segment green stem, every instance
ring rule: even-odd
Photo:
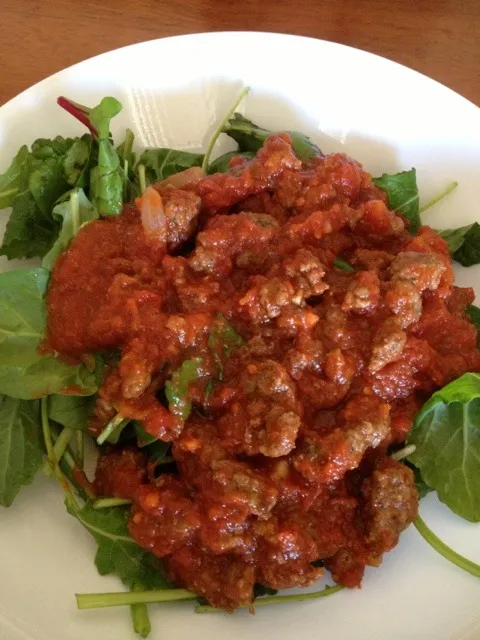
[[[344,588],[343,585],[337,585],[333,586],[326,586],[323,590],[307,593],[294,594],[279,596],[269,596],[256,599],[251,606],[255,607],[273,604],[279,604],[287,602],[297,602],[312,599],[322,598],[336,593]],[[194,608],[196,613],[219,613],[224,610],[207,605],[198,605]],[[250,608],[250,605],[245,605],[249,608]]]
[[[137,604],[162,603],[165,602],[197,600],[197,596],[189,591],[182,589],[169,589],[165,590],[156,590],[140,592],[90,593],[92,594],[75,594],[78,609],[85,609],[102,608],[120,606],[129,606]]]
[[[416,446],[412,444],[408,445],[390,455],[390,458],[394,460],[399,461],[405,458],[410,455],[416,450]]]
[[[84,461],[85,439],[85,435],[83,431],[78,430],[76,433],[76,455],[78,467],[82,470],[84,467]]]
[[[117,429],[121,429],[129,423],[130,419],[126,418],[122,418],[121,414],[117,414],[106,426],[100,434],[97,439],[97,443],[100,445],[104,443]]]
[[[219,125],[214,132],[208,144],[207,150],[204,156],[201,169],[202,168],[203,173],[207,173],[210,157],[216,142],[223,129],[226,122],[231,118],[238,106],[250,90],[250,86],[245,86],[242,90],[238,96],[234,103],[225,116]]]
[[[427,543],[446,559],[455,565],[467,572],[480,579],[480,566],[457,553],[440,540],[428,527],[419,515],[413,523],[416,528]]]
[[[441,200],[452,192],[458,186],[458,182],[454,181],[445,190],[435,197],[429,201],[423,206],[419,208],[419,213],[422,213],[436,204]]]
[[[70,197],[70,204],[72,217],[72,221],[73,235],[76,235],[79,229],[80,224],[79,221],[80,210],[79,209],[79,195],[77,189],[72,189]]]
[[[93,505],[93,508],[97,510],[114,507],[127,505],[131,505],[133,501],[129,499],[115,498],[102,498],[96,500]]]
[[[134,632],[141,636],[143,638],[147,638],[151,630],[151,626],[148,614],[147,606],[144,604],[135,604],[131,606],[131,615]],[[132,591],[137,592],[141,590],[135,587]]]
[[[175,462],[175,458],[172,456],[166,456],[162,458],[155,462],[155,465],[158,466],[169,464]]]
[[[53,454],[58,462],[61,459],[65,452],[74,432],[72,428],[65,427],[61,432],[55,442],[53,449]],[[52,475],[52,471],[51,466],[48,459],[47,459],[42,467],[42,471],[45,475],[50,476]]]
[[[78,504],[73,495],[67,481],[60,468],[58,460],[55,455],[54,449],[51,436],[50,425],[48,414],[48,397],[46,396],[41,399],[41,415],[42,429],[47,455],[47,459],[54,474],[64,490],[66,495],[67,502],[74,510],[78,510]]]
[[[142,195],[146,188],[146,180],[145,165],[141,164],[138,167],[138,168],[140,192]]]

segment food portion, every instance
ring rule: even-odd
[[[456,182],[420,210],[415,169],[373,178],[355,160],[342,154],[326,155],[302,132],[269,132],[234,111],[246,88],[202,153],[161,148],[135,153],[132,130],[117,147],[110,134],[111,122],[122,106],[112,97],[91,109],[60,97],[58,102],[90,131],[79,138],[40,139],[21,148],[0,180],[0,207],[12,207],[0,253],[10,258],[42,257],[42,266],[0,273],[0,464],[9,471],[0,477],[0,504],[8,507],[39,470],[56,477],[65,493],[67,510],[93,535],[98,547],[94,562],[101,575],[115,573],[130,591],[108,594],[77,594],[78,608],[131,605],[133,629],[144,638],[150,631],[146,603],[198,599],[196,611],[226,610],[321,597],[361,585],[366,566],[378,567],[412,521],[425,540],[458,567],[480,578],[480,567],[444,545],[418,516],[418,500],[432,490],[455,513],[471,522],[480,522],[480,411],[479,309],[473,305],[473,289],[455,287],[452,259],[466,266],[480,262],[479,223],[441,231],[422,225],[421,212],[452,191]],[[327,571],[337,584],[318,591],[276,596],[277,589],[312,586]],[[94,478],[85,474],[84,446],[88,434],[99,449]],[[228,134],[239,148],[209,161],[219,133]]]
[[[400,534],[417,515],[418,501],[412,470],[387,456],[391,447],[403,444],[420,407],[433,391],[466,372],[480,370],[475,330],[464,312],[474,292],[455,289],[447,243],[427,226],[412,238],[406,220],[388,208],[385,194],[355,160],[339,154],[299,161],[286,134],[268,136],[253,160],[234,159],[226,173],[197,178],[180,188],[160,182],[151,186],[119,215],[85,225],[55,264],[47,297],[49,347],[69,358],[79,358],[92,351],[119,350],[119,363],[109,368],[99,391],[89,428],[96,436],[115,415],[140,422],[147,435],[170,443],[175,466],[159,471],[134,444],[104,450],[99,458],[96,481],[98,495],[134,500],[127,528],[139,545],[161,558],[170,581],[229,611],[252,602],[255,583],[274,589],[310,586],[327,567],[336,582],[349,587],[359,586],[366,566],[379,566],[383,554],[396,545]],[[353,272],[342,271],[333,264],[338,256],[353,266]],[[194,363],[184,384],[181,379],[187,363]],[[169,393],[175,376],[178,387]]]

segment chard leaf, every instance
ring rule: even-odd
[[[480,522],[480,375],[475,373],[467,373],[433,394],[416,417],[413,428],[408,437],[408,443],[416,445],[416,449],[409,457],[409,461],[418,468],[426,484],[436,490],[440,500],[461,517],[473,522]]]
[[[130,536],[127,525],[130,510],[122,507],[94,510],[92,502],[87,502],[82,509],[73,509],[67,503],[67,510],[91,533],[98,545],[95,557],[95,564],[100,575],[117,574],[125,585],[131,589],[140,588],[144,590],[169,588],[169,585],[163,574],[160,561],[152,554],[142,549]]]
[[[145,165],[147,184],[151,184],[165,179],[170,176],[195,166],[201,166],[203,161],[204,155],[190,152],[166,148],[151,148],[144,151],[140,156],[137,165]]]
[[[401,172],[396,174],[384,174],[378,178],[373,178],[373,183],[378,187],[385,191],[388,197],[388,204],[390,209],[396,212],[409,220],[410,226],[409,230],[412,234],[416,234],[421,226],[421,222],[419,210],[419,195],[416,178],[416,171],[414,167],[410,170]]]
[[[190,384],[199,378],[199,370],[202,363],[202,358],[194,358],[183,362],[181,366],[173,372],[170,380],[165,383],[165,394],[169,404],[169,409],[171,413],[179,416],[182,420],[186,420],[190,414],[191,410],[191,400],[189,396],[189,388]]]
[[[23,174],[29,153],[27,146],[23,145],[19,150],[6,171],[0,175],[0,210],[12,206],[14,198],[19,192],[23,182]]]
[[[226,173],[229,169],[230,162],[232,158],[243,158],[246,160],[250,160],[255,156],[255,152],[243,152],[231,151],[233,152],[228,152],[216,158],[213,162],[209,164],[208,170],[208,174],[221,173]]]
[[[224,128],[223,131],[237,142],[241,152],[251,152],[256,153],[262,146],[265,140],[272,132],[258,126],[248,119],[239,113],[235,113]],[[305,135],[295,131],[287,131],[292,140],[292,148],[299,159],[304,160],[308,160],[314,157],[323,155],[319,148]]]
[[[61,229],[58,238],[50,250],[45,256],[42,262],[42,266],[50,270],[52,269],[57,258],[69,245],[71,241],[76,235],[80,227],[88,222],[99,218],[97,211],[86,197],[83,189],[76,189],[71,192],[70,199],[57,205],[53,210],[53,217],[57,220],[62,223]]]
[[[40,406],[38,401],[24,401],[0,395],[0,505],[7,507],[11,505],[22,486],[30,484],[42,464],[43,452],[43,444],[40,415]]]
[[[84,365],[68,365],[53,354],[40,354],[39,348],[45,338],[46,326],[46,307],[44,298],[49,278],[49,272],[42,268],[12,270],[0,274],[0,392],[13,397],[23,399],[38,398],[44,395],[55,393],[69,393],[79,395],[90,395],[96,391],[97,385],[95,374],[88,371]]]

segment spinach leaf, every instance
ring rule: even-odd
[[[89,196],[94,206],[101,215],[118,215],[123,210],[123,190],[124,180],[123,171],[120,167],[120,160],[119,155],[110,137],[110,122],[121,110],[121,105],[115,98],[109,97],[103,98],[99,105],[91,109],[60,96],[57,101],[59,105],[89,128],[96,141],[97,153],[97,159],[90,172],[90,187]]]
[[[73,187],[86,187],[89,179],[88,172],[92,151],[92,138],[88,133],[83,136],[75,140],[70,148],[66,153],[63,160],[64,172],[67,183]]]
[[[83,189],[76,189],[71,192],[69,200],[58,204],[53,210],[53,217],[59,221],[63,221],[62,225],[58,238],[50,250],[43,259],[42,266],[51,270],[57,258],[68,246],[77,233],[80,227],[88,222],[99,218],[97,211],[86,197]]]
[[[67,510],[91,533],[98,545],[95,557],[95,564],[100,575],[117,574],[125,585],[131,589],[140,588],[145,590],[169,588],[169,584],[163,574],[160,561],[152,554],[142,549],[130,536],[127,525],[129,510],[122,507],[94,510],[92,502],[88,502],[80,509],[75,509],[67,503]]]
[[[202,362],[202,358],[193,358],[182,363],[181,367],[175,370],[172,375],[170,380],[165,383],[165,394],[169,404],[169,408],[172,414],[179,416],[182,420],[186,420],[190,414],[191,410],[191,401],[189,395],[189,387],[190,383],[198,379],[200,369]]]
[[[340,270],[348,272],[355,272],[355,269],[348,262],[341,258],[337,256],[334,261],[334,267]]]
[[[45,337],[46,325],[46,307],[44,299],[50,273],[44,268],[34,268],[9,271],[0,273],[0,392],[13,397],[23,399],[37,398],[50,393],[69,393],[81,395],[91,395],[97,388],[95,374],[88,371],[84,365],[68,365],[53,354],[43,355],[39,353],[39,348]]]
[[[477,330],[477,348],[480,348],[480,308],[474,305],[468,305],[466,309],[466,313],[470,320]]]
[[[170,176],[195,166],[201,166],[204,156],[201,154],[165,148],[151,148],[144,151],[140,156],[137,165],[145,165],[147,184],[151,184],[165,179]]]
[[[86,430],[89,417],[93,408],[96,396],[77,396],[53,394],[49,397],[48,408],[48,412],[49,418],[62,426],[77,430]]]
[[[422,499],[431,492],[434,491],[424,480],[419,469],[417,467],[407,460],[402,461],[413,471],[415,484],[420,500]]]
[[[133,145],[135,136],[131,129],[127,128],[123,142],[117,147],[117,151],[121,160],[128,163],[129,168],[133,168],[135,164],[135,154],[133,151]]]
[[[158,462],[165,458],[170,447],[170,443],[157,439],[153,436],[145,431],[141,423],[137,421],[132,421],[137,439],[138,446],[146,453],[153,462]]]
[[[411,233],[416,234],[421,226],[421,222],[419,210],[419,195],[416,178],[416,171],[414,167],[409,171],[405,171],[395,174],[384,174],[381,176],[373,179],[373,183],[387,193],[389,207],[409,220]]]
[[[53,219],[47,220],[40,210],[28,186],[28,182],[24,181],[20,193],[14,198],[11,212],[0,249],[0,255],[5,255],[9,260],[21,258],[43,257],[50,249],[58,234],[58,225]]]
[[[30,484],[42,464],[43,452],[43,443],[40,416],[40,406],[38,401],[24,401],[0,395],[0,505],[7,507],[11,505],[22,486]]]
[[[19,150],[6,171],[0,175],[0,209],[3,209],[12,206],[14,198],[19,192],[23,181],[22,177],[24,169],[29,153],[27,145],[23,145]]]
[[[13,207],[8,221],[0,253],[11,259],[18,258],[42,257],[49,251],[58,235],[59,223],[52,215],[52,210],[57,200],[63,196],[75,182],[79,182],[88,160],[88,145],[87,140],[57,137],[53,139],[38,139],[32,144],[31,153],[26,147],[22,147],[11,166],[4,175],[0,177],[0,188],[5,181],[5,194],[0,193],[0,204]]]
[[[53,139],[38,139],[32,145],[32,170],[29,176],[28,185],[36,204],[47,220],[50,220],[53,206],[56,201],[72,184],[67,178],[66,168],[68,172],[68,178],[73,179],[73,175],[70,164],[72,159],[71,151],[77,140],[58,136]],[[83,151],[81,154],[84,164],[89,156]],[[75,147],[73,154],[78,155],[78,146]],[[64,166],[67,161],[67,167]]]
[[[89,116],[90,121],[97,131],[98,139],[98,165],[92,168],[90,176],[90,197],[95,208],[103,215],[118,215],[123,210],[123,177],[120,168],[119,155],[110,139],[109,130],[111,119],[121,111],[121,104],[114,98],[107,98],[102,99],[99,105],[91,110]]]
[[[453,511],[465,519],[475,522],[480,521],[480,375],[475,373],[467,373],[433,394],[416,417],[413,428],[408,437],[408,443],[416,445],[416,449],[409,457],[410,462],[418,468],[427,485],[436,490],[440,499]]]
[[[244,340],[228,322],[222,314],[218,314],[209,336],[208,341],[208,345],[212,351],[214,358],[219,370],[218,379],[223,380],[223,360],[230,357],[234,349],[244,345]]]
[[[243,152],[231,151],[233,152],[228,152],[218,157],[209,165],[208,170],[208,174],[220,173],[224,173],[228,171],[231,159],[240,157],[249,160],[256,156],[254,152]]]
[[[476,223],[455,229],[450,229],[438,231],[439,235],[445,239],[448,245],[453,259],[466,267],[480,263],[480,224]]]
[[[261,148],[265,140],[272,132],[258,126],[248,119],[236,112],[222,131],[226,133],[238,143],[240,152],[256,152]],[[287,131],[292,140],[292,146],[295,153],[300,160],[308,160],[314,157],[323,155],[319,148],[305,135],[295,131]]]

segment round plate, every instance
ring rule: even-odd
[[[215,33],[172,38],[135,45],[91,59],[63,71],[30,88],[0,109],[0,171],[4,170],[20,145],[41,137],[84,134],[82,127],[55,105],[59,94],[85,104],[96,104],[103,95],[115,95],[123,104],[123,113],[116,119],[113,134],[119,134],[128,125],[135,131],[137,146],[201,148],[244,84],[253,88],[243,107],[251,119],[270,129],[296,129],[306,133],[326,152],[342,151],[353,156],[375,175],[416,166],[422,201],[427,201],[455,179],[460,188],[424,216],[425,222],[440,228],[466,224],[476,219],[480,197],[480,110],[460,96],[424,76],[374,55],[328,42],[291,36],[255,33]],[[152,638],[192,640],[218,640],[228,637],[262,640],[273,637],[277,640],[332,638],[336,640],[402,640],[406,639],[473,640],[480,638],[480,581],[442,560],[411,526],[379,569],[368,569],[361,590],[346,590],[322,600],[260,608],[254,617],[243,611],[232,615],[195,615],[190,604],[151,606]],[[0,637],[6,640],[83,640],[88,637],[114,640],[134,638],[128,608],[78,612],[75,607],[74,592],[116,591],[123,588],[115,577],[100,578],[92,562],[96,543],[64,509],[61,491],[53,481],[38,477],[33,485],[23,490],[12,507],[0,511]],[[476,562],[480,562],[479,526],[462,521],[430,495],[421,503],[421,514],[446,543]],[[475,285],[480,271],[474,268],[457,270],[459,284]]]

